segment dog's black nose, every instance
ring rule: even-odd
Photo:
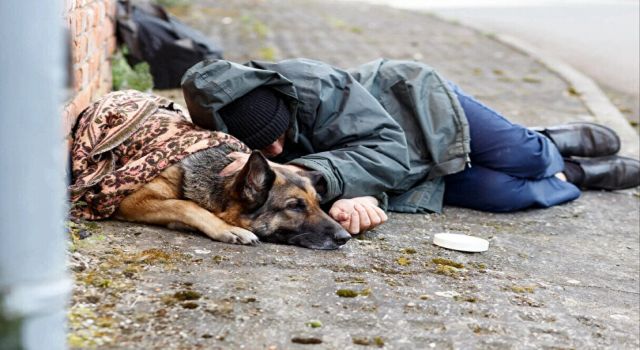
[[[345,230],[340,230],[334,235],[334,239],[333,240],[339,245],[343,245],[347,243],[347,241],[351,239],[351,235]]]

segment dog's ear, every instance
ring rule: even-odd
[[[258,151],[253,151],[245,165],[237,175],[235,182],[236,190],[240,195],[241,199],[245,202],[249,210],[254,210],[260,207],[265,203],[267,199],[276,177],[275,173],[270,167],[265,157]]]
[[[314,170],[315,171],[305,171],[300,173],[300,174],[309,178],[311,182],[317,193],[321,196],[325,196],[327,189],[327,184],[325,179],[322,173]]]

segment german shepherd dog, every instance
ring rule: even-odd
[[[352,236],[320,208],[318,194],[314,186],[319,181],[319,174],[314,172],[295,173],[286,169],[271,166],[259,151],[254,151],[243,168],[235,174],[223,177],[217,174],[232,161],[220,147],[197,152],[166,169],[156,178],[125,198],[115,214],[116,219],[152,224],[195,229],[218,241],[237,244],[254,244],[259,241],[294,245],[315,249],[335,249],[346,243]]]

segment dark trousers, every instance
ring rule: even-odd
[[[555,145],[547,138],[540,134],[510,122],[496,112],[485,106],[453,84],[451,84],[468,119],[471,139],[471,166],[459,173],[445,176],[444,204],[494,212],[508,212],[533,207],[548,207],[576,199],[580,194],[579,189],[572,184],[558,179],[553,175],[564,170],[564,162]]]

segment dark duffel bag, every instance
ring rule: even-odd
[[[179,87],[182,75],[193,65],[206,58],[222,58],[222,49],[213,43],[200,32],[186,25],[167,13],[161,6],[147,2],[133,3],[126,0],[119,0],[116,18],[118,40],[126,45],[128,49],[127,60],[131,66],[144,60],[149,64],[155,87],[161,89]]]

